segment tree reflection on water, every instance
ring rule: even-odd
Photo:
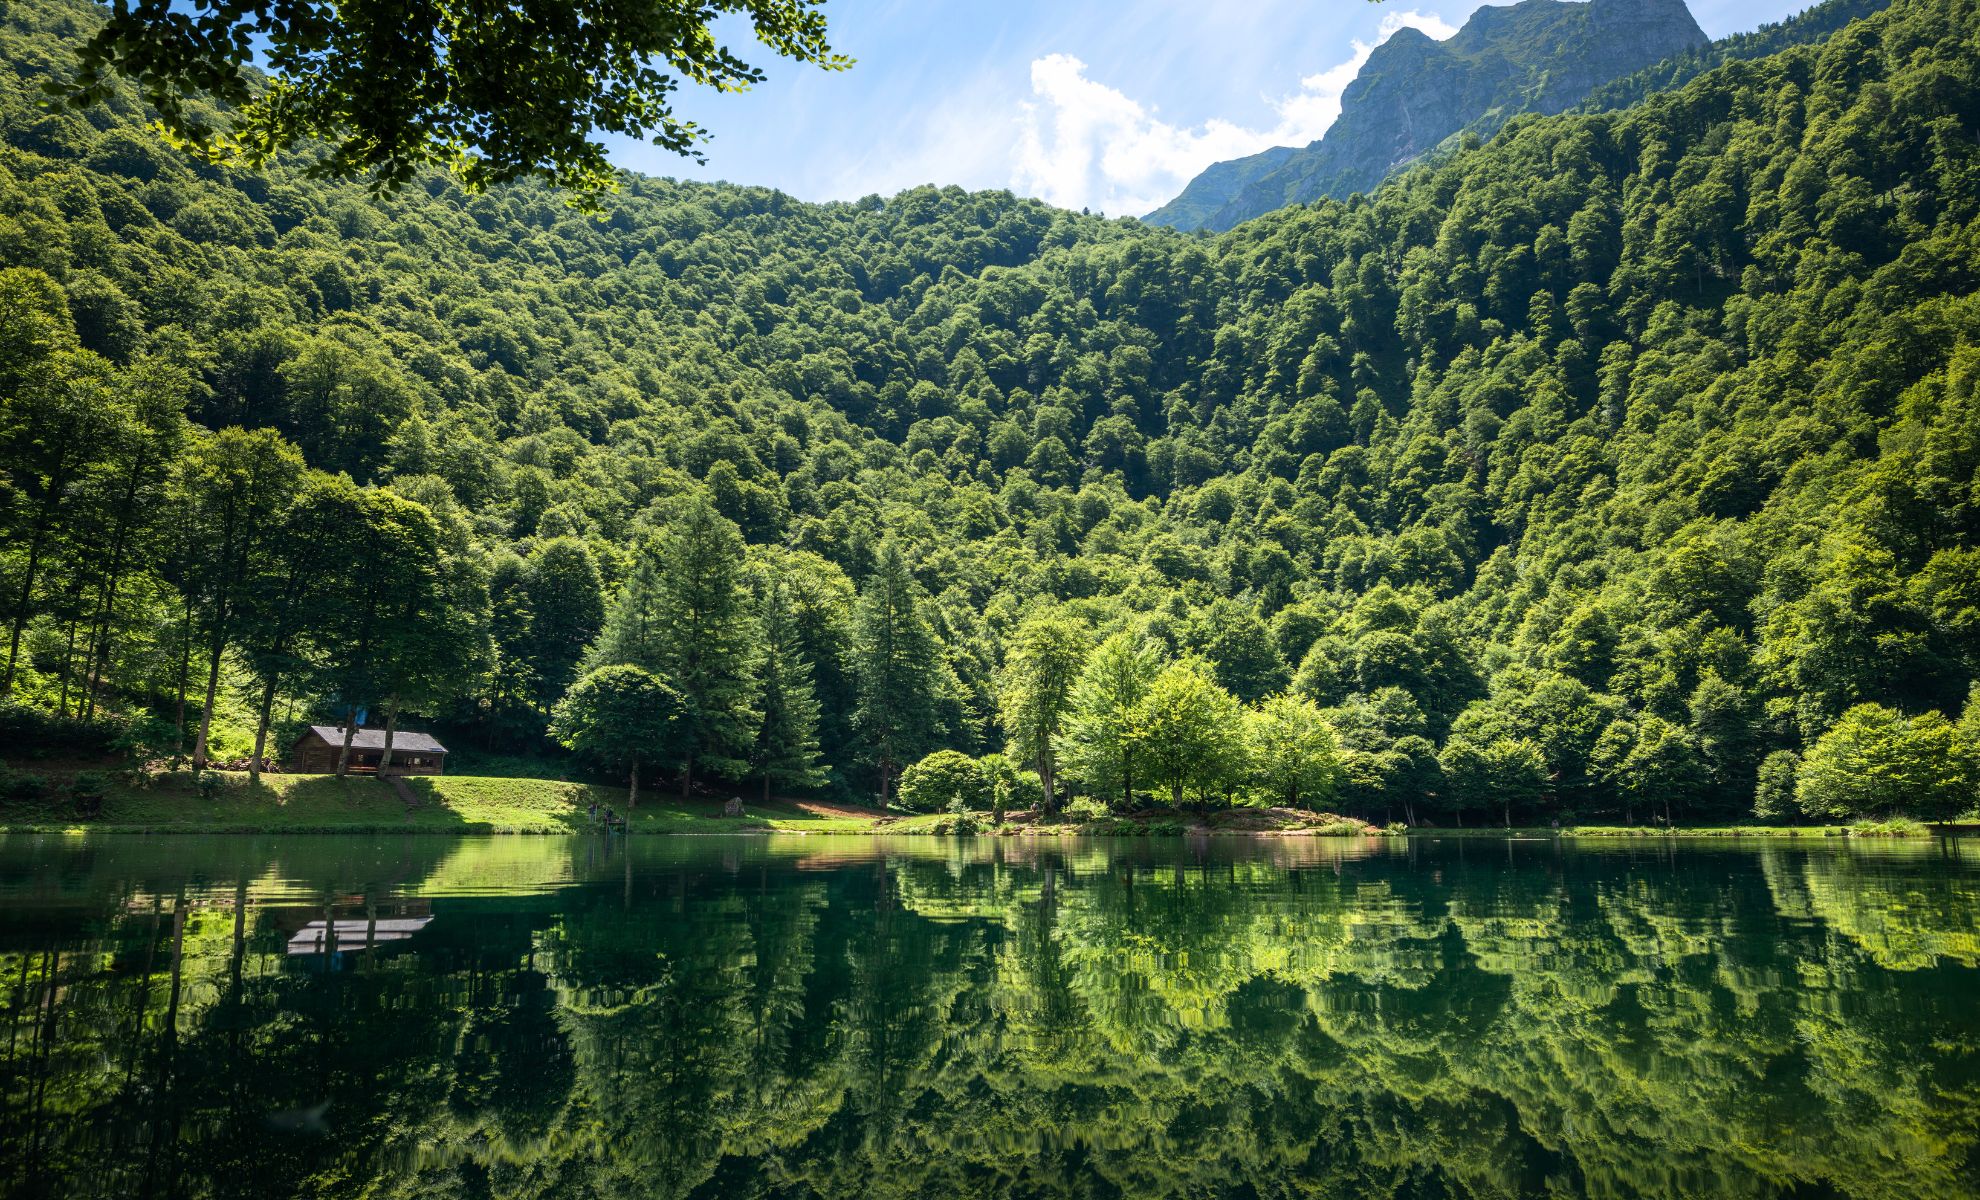
[[[1085,843],[1023,840],[372,838],[0,841],[0,1196],[197,1196],[1735,1196],[1970,1197],[1980,1185],[1980,852],[1943,841],[1900,847],[1568,847],[1550,842],[1296,840]]]

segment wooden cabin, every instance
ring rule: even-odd
[[[447,749],[430,735],[400,730],[394,733],[391,774],[443,775]],[[330,773],[335,772],[345,731],[337,726],[311,726],[296,742],[291,753],[290,770],[295,773]],[[358,774],[376,774],[385,750],[385,730],[376,728],[360,728],[353,735],[348,770]]]

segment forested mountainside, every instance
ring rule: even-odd
[[[1145,218],[1149,223],[1220,232],[1286,205],[1371,191],[1391,174],[1464,131],[1488,136],[1521,112],[1558,113],[1576,105],[1594,89],[1672,58],[1710,45],[1682,0],[1522,0],[1514,5],[1480,7],[1454,36],[1439,42],[1414,27],[1403,27],[1374,51],[1341,98],[1340,116],[1321,138],[1301,148],[1278,147],[1210,167],[1177,197]]]
[[[1980,659],[1980,0],[1902,0],[1820,44],[1726,65],[1625,111],[1516,119],[1491,143],[1398,178],[1373,197],[1280,211],[1211,240],[947,189],[818,206],[759,190],[634,179],[600,222],[529,186],[467,196],[440,178],[382,201],[291,167],[254,175],[195,168],[153,142],[128,99],[81,116],[42,113],[35,88],[65,65],[93,10],[45,0],[7,8],[0,186],[0,380],[9,692],[49,714],[197,720],[211,678],[216,754],[247,754],[259,711],[295,720],[363,702],[495,748],[540,744],[553,707],[588,666],[643,661],[669,680],[692,738],[655,766],[814,782],[812,734],[837,785],[866,792],[929,750],[1062,752],[1063,784],[1090,796],[1222,802],[1252,786],[1224,731],[1276,692],[1282,725],[1317,710],[1345,771],[1334,804],[1376,816],[1733,814],[1799,794],[1810,811],[1967,804],[1977,730],[1954,731]],[[1035,706],[1053,667],[1098,647],[1063,708]],[[1880,801],[1850,781],[1899,781]]]
[[[1731,62],[1767,57],[1797,46],[1816,44],[1857,20],[1871,16],[1887,7],[1891,0],[1824,0],[1791,17],[1746,32],[1729,35],[1698,48],[1674,55],[1628,76],[1618,78],[1595,89],[1573,110],[1595,112],[1628,107],[1657,92],[1672,89],[1709,70]],[[1466,132],[1485,138],[1499,127],[1474,127]]]

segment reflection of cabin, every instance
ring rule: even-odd
[[[333,926],[321,920],[311,921],[289,939],[286,952],[290,955],[321,954],[331,951],[342,953],[364,950],[406,940],[427,926],[434,918],[429,916],[368,919],[361,917],[335,920]]]
[[[394,734],[391,774],[438,775],[443,773],[447,749],[432,736],[400,730]],[[335,772],[345,731],[337,726],[311,726],[296,742],[292,750],[291,770],[297,773],[328,773]],[[382,759],[385,746],[385,731],[381,729],[360,729],[355,732],[351,745],[349,768],[354,773],[375,774]]]

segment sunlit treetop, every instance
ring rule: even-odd
[[[257,167],[302,142],[320,139],[330,150],[316,167],[324,175],[367,178],[380,192],[400,188],[424,167],[443,167],[471,190],[532,175],[566,189],[579,207],[594,208],[616,178],[598,134],[632,135],[698,161],[707,130],[675,114],[672,95],[684,80],[720,91],[741,91],[765,76],[718,41],[710,23],[729,13],[747,17],[758,40],[782,57],[836,71],[852,63],[831,50],[821,0],[268,0],[116,0],[103,27],[84,45],[73,81],[48,85],[60,104],[78,107],[105,99],[120,76],[132,82],[156,112],[159,131],[174,145],[210,163]]]

